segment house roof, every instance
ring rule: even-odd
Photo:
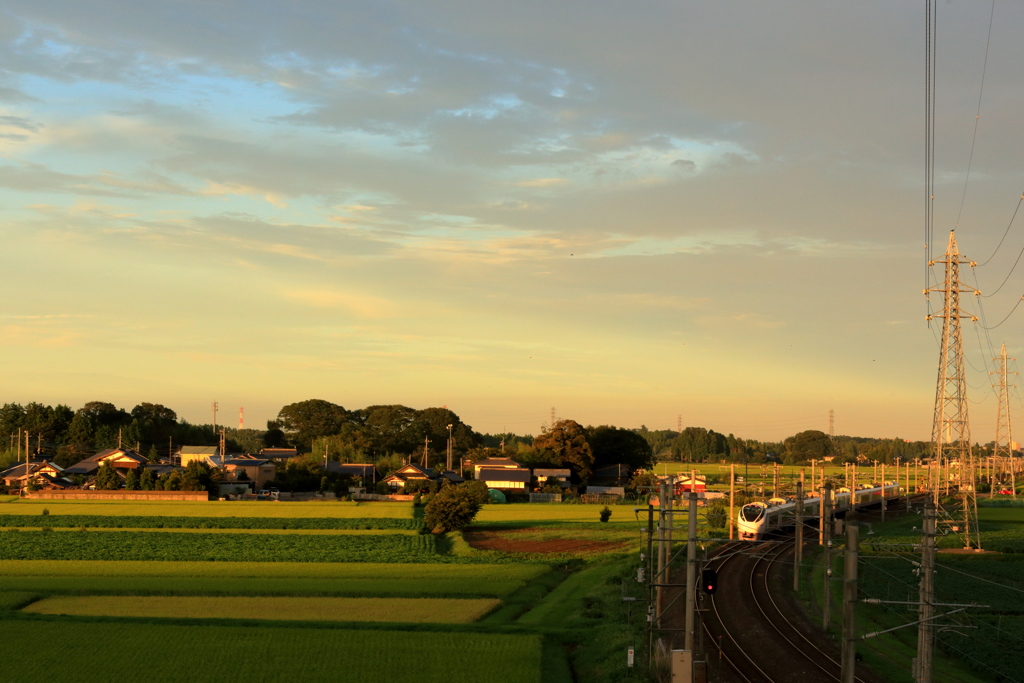
[[[326,466],[327,471],[336,474],[355,476],[359,476],[364,478],[373,476],[377,471],[375,465],[371,464],[347,463],[341,463],[337,461],[329,460]]]
[[[492,458],[488,458],[474,462],[473,465],[476,468],[520,468],[521,464],[509,458],[503,457],[494,457]]]
[[[297,449],[293,448],[265,448],[260,451],[260,455],[269,458],[289,458],[297,456]]]
[[[210,456],[217,455],[219,451],[218,447],[212,446],[203,447],[201,446],[181,446],[179,453],[183,455],[197,455]]]
[[[453,483],[461,483],[465,481],[463,477],[457,473],[453,471],[445,471],[440,475]]]
[[[504,481],[528,483],[531,479],[531,474],[530,470],[522,468],[483,468],[478,471],[477,479],[483,481]]]
[[[418,465],[410,464],[400,468],[394,473],[397,475],[404,475],[410,478],[417,478],[421,477],[426,478],[434,478],[434,473],[432,469],[426,469]]]
[[[183,468],[177,465],[166,463],[160,463],[158,464],[149,464],[144,468],[151,471],[156,477],[176,470],[182,470]]]
[[[62,472],[65,474],[89,474],[99,469],[101,462],[114,456],[122,456],[137,463],[139,465],[144,465],[148,464],[148,459],[140,455],[129,449],[105,449],[67,468]]]
[[[225,461],[224,466],[248,467],[255,466],[260,466],[269,464],[273,464],[270,460],[262,459],[233,458]]]
[[[534,469],[533,474],[539,478],[544,477],[567,477],[571,476],[571,470],[567,469],[547,469],[542,468],[538,469]]]

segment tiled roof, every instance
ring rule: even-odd
[[[488,458],[474,462],[473,465],[476,468],[498,468],[502,467],[511,468],[518,468],[522,466],[518,463],[510,458],[498,457],[496,458]]]

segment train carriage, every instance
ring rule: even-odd
[[[739,540],[758,541],[768,531],[792,525],[795,519],[796,499],[773,498],[768,501],[757,501],[742,506],[738,514],[737,527]],[[882,500],[891,501],[900,498],[901,489],[897,482],[891,481],[875,486],[861,486],[852,491],[845,487],[835,490],[832,499],[833,512],[839,513],[872,505],[879,504]],[[815,519],[820,517],[823,502],[818,493],[804,497],[803,514],[805,519]]]

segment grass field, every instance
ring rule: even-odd
[[[467,623],[475,621],[494,609],[501,602],[495,599],[384,598],[293,597],[125,596],[56,596],[42,599],[27,606],[23,611],[31,613],[59,615],[165,618],[217,618],[262,619],[293,621],[331,621],[342,622],[363,621],[401,623]]]
[[[52,500],[20,500],[16,497],[10,497],[5,501],[0,501],[0,514],[19,514],[40,515],[45,508],[52,515],[85,515],[175,517],[242,517],[301,518],[370,518],[413,519],[413,505],[404,502],[284,501],[219,501],[197,502],[173,501],[74,501]]]
[[[474,526],[519,526],[542,525],[559,525],[583,523],[593,523],[604,526],[637,525],[632,506],[611,506],[613,513],[608,523],[602,524],[600,520],[600,510],[605,506],[597,505],[546,503],[514,503],[508,504],[484,505],[474,521]]]
[[[54,532],[9,530],[0,533],[0,560],[43,559],[78,560],[267,561],[313,562],[436,562],[445,560],[438,553],[434,536],[428,535],[307,535],[203,534],[174,532],[160,533],[120,531],[58,533]]]
[[[68,562],[57,560],[17,560],[0,563],[0,577],[17,576],[45,576],[60,577],[85,576],[117,578],[126,576],[151,577],[293,578],[364,579],[386,580],[415,578],[424,581],[447,579],[458,581],[529,581],[550,571],[550,567],[542,564],[418,564],[412,567],[406,564],[376,563],[338,564],[331,563],[279,562],[226,562],[116,561],[104,560]]]
[[[180,516],[140,516],[77,514],[0,514],[0,527],[102,528],[151,529],[196,529],[203,530],[226,529],[290,530],[417,529],[420,524],[418,520],[411,518],[339,517],[284,518],[280,517],[225,517],[215,518]],[[0,512],[6,509],[0,506]]]
[[[485,633],[270,627],[196,626],[105,622],[79,623],[56,620],[24,621],[9,629],[13,622],[4,623],[4,679],[24,683],[138,683],[217,683],[279,680],[284,681],[330,680],[345,683],[384,681],[391,683],[418,683],[455,680],[471,683],[540,683],[542,639],[539,635],[513,635]],[[60,643],[61,657],[40,659],[38,652],[39,643]],[[98,647],[96,643],[112,643],[118,646]]]

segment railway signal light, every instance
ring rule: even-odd
[[[703,569],[701,576],[701,587],[703,592],[710,595],[716,592],[718,585],[718,576],[716,571],[712,569]]]

